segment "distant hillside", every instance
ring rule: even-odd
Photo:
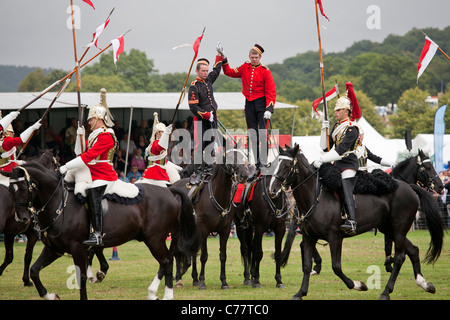
[[[31,72],[38,68],[37,67],[15,66],[9,65],[0,65],[0,92],[18,92],[18,84]],[[44,73],[49,73],[52,69],[43,69]]]

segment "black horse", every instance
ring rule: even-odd
[[[303,234],[303,240],[301,244],[303,272],[303,279],[301,287],[298,293],[294,295],[293,299],[300,299],[307,294],[312,266],[312,256],[315,245],[319,239],[326,240],[330,246],[333,272],[346,284],[349,289],[368,290],[363,282],[350,280],[342,271],[341,266],[342,241],[347,236],[339,230],[342,220],[340,203],[335,197],[334,193],[321,186],[318,179],[318,170],[311,166],[297,144],[293,149],[280,150],[279,164],[270,185],[270,194],[275,194],[282,188],[291,186],[301,217],[301,222],[300,226]],[[429,193],[417,186],[407,184],[398,180],[398,187],[393,193],[382,195],[356,194],[356,220],[358,224],[357,233],[360,234],[376,228],[391,238],[395,244],[394,267],[385,289],[379,299],[388,299],[393,290],[395,282],[407,253],[412,261],[416,283],[428,292],[436,292],[433,284],[425,281],[421,273],[418,248],[407,239],[406,235],[413,221],[420,203],[422,210],[425,214],[431,236],[431,240],[425,261],[433,264],[440,255],[442,249],[444,232],[442,223],[436,203]]]
[[[397,164],[390,173],[394,178],[398,179],[410,184],[417,184],[424,188],[430,192],[435,192],[439,194],[442,192],[444,187],[442,182],[435,170],[428,156],[421,150],[419,150],[417,155],[409,157]],[[392,252],[392,240],[385,233],[385,268],[387,272],[392,272],[393,257],[391,256]],[[316,249],[313,254],[313,259],[315,264],[313,268],[312,275],[318,275],[321,270],[321,263],[322,259]]]
[[[281,278],[281,254],[282,242],[286,229],[286,215],[288,215],[291,208],[284,192],[274,199],[269,196],[268,187],[271,179],[271,175],[260,175],[256,180],[249,182],[248,188],[248,192],[253,194],[250,202],[249,196],[243,195],[248,199],[242,199],[239,205],[233,208],[236,226],[237,234],[241,244],[241,254],[244,265],[244,285],[251,285],[255,288],[261,288],[259,270],[261,261],[263,257],[262,240],[264,233],[269,230],[274,232],[275,251],[273,257],[275,261],[276,265],[275,279],[277,288],[284,288]]]
[[[24,181],[17,183],[13,194],[15,203],[26,202],[31,204],[23,209],[32,211],[32,219],[34,224],[39,230],[45,246],[39,257],[30,269],[31,277],[40,296],[49,299],[57,299],[58,295],[48,293],[40,279],[40,270],[53,262],[65,253],[72,255],[74,265],[78,267],[77,276],[81,299],[87,299],[86,280],[87,252],[82,242],[89,236],[89,221],[85,205],[79,202],[71,191],[67,189],[64,183],[64,177],[35,163],[27,163],[21,168],[15,168],[10,175],[12,179],[19,179]],[[178,250],[189,256],[198,250],[198,235],[191,203],[185,195],[175,190],[145,184],[141,186],[144,193],[142,200],[135,205],[127,205],[112,201],[104,202],[103,241],[105,247],[113,247],[134,239],[144,242],[160,265],[158,272],[152,283],[148,288],[148,299],[156,299],[156,293],[162,277],[165,276],[165,299],[173,299],[173,253],[168,250],[165,243],[166,238],[169,232],[178,231]]]
[[[14,253],[13,248],[14,244],[14,240],[17,234],[22,234],[26,235],[27,239],[26,249],[24,259],[24,267],[22,281],[23,279],[24,286],[32,286],[33,284],[30,280],[29,273],[34,246],[39,239],[37,234],[30,223],[31,221],[31,217],[29,213],[23,210],[16,213],[14,205],[12,195],[8,196],[9,190],[2,187],[0,189],[0,197],[2,205],[0,212],[0,232],[4,232],[4,237],[5,255],[4,260],[0,268],[0,277],[6,268],[14,260]],[[59,168],[59,163],[58,158],[54,155],[52,151],[46,150],[39,150],[40,155],[38,156],[28,158],[27,161],[36,162],[42,164],[44,167],[55,170]],[[15,180],[10,181],[12,189],[14,188]],[[18,206],[28,204],[22,203],[17,203]]]
[[[208,236],[212,233],[217,233],[220,238],[220,257],[221,267],[220,278],[222,285],[222,289],[228,289],[229,287],[226,281],[226,274],[225,270],[226,262],[226,246],[229,236],[233,219],[233,215],[231,211],[233,193],[236,189],[238,183],[245,183],[248,177],[247,170],[245,166],[245,156],[238,145],[237,149],[233,149],[227,150],[223,163],[213,165],[213,170],[210,179],[205,181],[203,185],[194,197],[194,207],[197,218],[197,224],[200,235],[200,245],[201,253],[200,260],[201,264],[200,277],[198,274],[196,263],[196,255],[198,254],[193,255],[192,270],[193,285],[198,286],[199,289],[206,289],[205,280],[205,266],[208,258],[207,243]],[[189,177],[176,182],[172,187],[185,193],[189,193]],[[177,265],[177,272],[176,276],[177,284],[181,286],[181,275]]]

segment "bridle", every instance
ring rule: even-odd
[[[429,158],[424,160],[421,159],[420,155],[418,155],[417,158],[417,164],[419,167],[417,171],[418,181],[422,186],[423,187],[425,187],[431,191],[435,191],[435,186],[433,182],[434,178],[438,177],[437,173],[434,177],[430,177],[430,176],[426,170],[425,166],[422,164],[426,163],[430,163],[431,165],[431,161]],[[418,178],[420,174],[424,178],[422,179]],[[426,180],[426,183],[422,182]]]
[[[20,177],[16,179],[10,179],[10,183],[13,184],[25,181],[27,185],[27,201],[17,202],[13,202],[16,207],[26,206],[31,218],[34,225],[34,229],[40,234],[44,233],[44,236],[47,237],[47,231],[50,229],[60,216],[65,216],[61,213],[63,213],[67,203],[68,195],[68,191],[64,184],[64,177],[65,176],[61,175],[60,179],[55,189],[52,194],[43,206],[38,210],[33,206],[33,190],[37,190],[36,184],[31,180],[31,176],[25,168],[21,166],[18,166],[14,169],[21,169],[24,173],[24,177]],[[54,216],[50,223],[47,227],[43,227],[39,219],[39,215],[45,210],[47,206],[56,194],[59,188],[58,187],[60,184],[62,189],[62,198],[59,204],[58,209],[55,210],[56,216]],[[63,228],[62,228],[58,235],[52,237],[58,237],[62,232]]]

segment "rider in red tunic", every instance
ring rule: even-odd
[[[152,136],[152,142],[146,150],[146,154],[148,155],[149,164],[143,175],[143,179],[149,179],[154,180],[156,185],[164,186],[169,183],[170,179],[166,171],[167,157],[167,150],[169,141],[169,137],[172,130],[172,125],[166,126],[160,122],[156,124],[155,128],[154,139]]]
[[[82,242],[88,246],[103,246],[102,237],[102,209],[101,200],[106,189],[110,184],[118,179],[117,174],[114,169],[112,160],[118,143],[112,128],[113,124],[108,108],[102,105],[97,105],[90,108],[88,118],[88,122],[92,131],[86,142],[86,151],[79,156],[60,167],[60,172],[63,174],[72,169],[79,169],[87,166],[91,174],[93,183],[91,188],[87,190],[88,204],[90,216],[94,231],[91,234],[89,240]],[[84,127],[79,127],[76,133],[84,136]],[[79,144],[79,138],[76,143]],[[79,149],[78,145],[75,150]]]
[[[16,147],[22,145],[27,142],[35,130],[39,129],[41,125],[40,120],[28,128],[18,137],[14,137],[14,131],[11,122],[20,114],[17,112],[12,112],[0,120],[0,152],[1,156],[0,161],[0,171],[11,172],[12,169],[17,166],[16,159]]]

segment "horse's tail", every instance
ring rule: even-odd
[[[180,203],[180,207],[179,218],[175,227],[173,231],[173,236],[177,238],[178,247],[177,248],[181,253],[187,257],[190,257],[197,253],[199,249],[199,234],[193,207],[192,203],[188,196],[182,191],[171,186],[169,189],[178,201]]]
[[[442,249],[443,245],[444,229],[443,223],[439,214],[439,208],[436,201],[433,198],[430,193],[424,190],[418,186],[413,184],[410,184],[411,187],[416,193],[419,197],[421,210],[425,215],[428,227],[431,237],[430,245],[427,251],[424,261],[429,264],[434,264],[440,256]]]
[[[286,239],[285,244],[280,256],[280,263],[281,267],[285,267],[287,265],[290,253],[294,239],[295,239],[297,226],[296,219],[294,218],[292,219],[291,220],[290,226]]]

